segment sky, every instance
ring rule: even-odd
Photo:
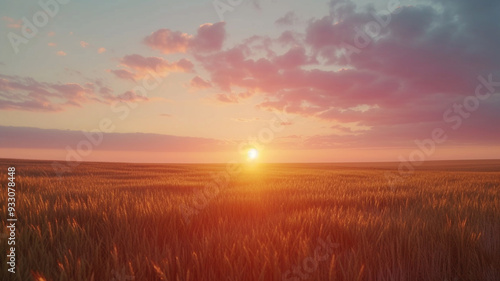
[[[0,158],[93,161],[219,163],[244,160],[246,151],[253,147],[259,149],[259,162],[292,162],[421,161],[445,159],[500,159],[500,20],[500,2],[492,0],[380,1],[217,0],[169,1],[82,1],[72,0],[12,1],[0,0]]]

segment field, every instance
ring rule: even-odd
[[[296,280],[500,280],[500,161],[428,162],[396,184],[390,186],[384,174],[395,170],[397,163],[361,164],[264,164],[240,167],[241,171],[228,177],[219,177],[226,169],[225,165],[184,165],[83,163],[58,179],[49,162],[12,160],[3,159],[0,165],[2,231],[6,232],[8,166],[16,166],[16,213],[18,218],[16,234],[16,274],[8,274],[5,260],[8,247],[4,238],[0,244],[3,280],[101,281],[154,280],[241,280],[245,281]]]

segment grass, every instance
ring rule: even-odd
[[[0,160],[0,183],[5,187],[8,165],[16,166],[17,195],[16,274],[8,273],[5,261],[1,266],[3,280],[101,281],[154,280],[381,280],[500,280],[500,161],[429,162],[399,184],[395,191],[389,187],[383,173],[394,168],[396,164],[267,164],[245,169],[231,180],[227,187],[214,196],[186,222],[179,207],[192,204],[195,190],[202,190],[212,175],[224,170],[223,165],[176,165],[84,163],[58,180],[47,161]],[[314,262],[315,249],[322,245],[320,240],[336,245],[322,252],[324,260]],[[7,190],[3,187],[0,195],[2,223],[5,229]],[[7,253],[7,243],[1,240],[0,252]]]

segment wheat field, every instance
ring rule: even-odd
[[[93,281],[160,280],[184,281],[191,280],[240,280],[245,281],[296,280],[492,280],[500,280],[500,161],[429,162],[420,167],[415,173],[391,187],[383,173],[394,170],[397,163],[347,164],[264,164],[240,167],[241,171],[219,186],[218,191],[206,190],[207,183],[214,181],[214,176],[225,170],[225,165],[83,163],[58,179],[49,162],[2,159],[0,165],[2,230],[6,233],[7,167],[16,166],[16,210],[18,219],[16,237],[16,274],[7,273],[7,264],[2,262],[2,280]],[[0,245],[3,262],[8,248],[4,238]]]

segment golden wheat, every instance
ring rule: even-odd
[[[1,160],[0,171],[2,185],[7,182],[7,166],[16,166],[18,224],[16,238],[17,274],[7,273],[7,265],[2,263],[3,280],[89,281],[136,280],[350,280],[500,280],[500,162],[429,163],[404,180],[393,191],[384,177],[386,171],[393,169],[394,165],[340,164],[268,164],[243,171],[234,178],[187,222],[179,207],[191,202],[196,189],[201,191],[212,175],[224,170],[224,165],[157,165],[84,163],[59,180],[51,170],[50,163],[39,161]],[[308,269],[320,241],[328,239],[336,245],[325,252],[326,259]],[[0,196],[2,214],[6,214],[7,191],[3,188]],[[8,246],[2,240],[0,251],[5,254]]]

